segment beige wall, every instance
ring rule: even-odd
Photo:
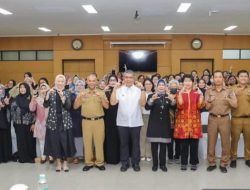
[[[222,49],[250,49],[250,36],[232,36],[200,35],[121,35],[111,36],[83,36],[51,37],[26,37],[0,38],[0,50],[54,50],[54,61],[38,61],[34,62],[26,61],[15,62],[11,61],[0,61],[0,80],[4,83],[13,78],[17,80],[17,81],[22,80],[24,71],[31,71],[36,79],[42,76],[48,77],[51,83],[55,75],[62,72],[62,60],[67,59],[95,59],[95,71],[100,77],[109,72],[110,72],[112,68],[118,69],[118,62],[119,60],[118,53],[120,49],[150,49],[157,50],[158,54],[158,72],[163,75],[180,72],[180,59],[214,59],[214,69],[227,70],[232,66],[233,73],[242,68],[250,70],[250,60],[222,60]],[[158,40],[167,42],[167,46],[120,46],[110,47],[110,41],[136,41],[134,40],[154,41]],[[197,37],[203,40],[203,46],[201,50],[196,51],[191,49],[190,43],[192,39]],[[72,50],[71,43],[74,38],[80,38],[84,43],[84,48],[79,51]]]

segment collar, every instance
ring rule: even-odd
[[[241,88],[243,87],[239,84],[237,84],[236,86],[237,88]],[[249,87],[249,85],[247,83],[244,87],[244,89]]]
[[[228,89],[227,88],[226,86],[222,86],[221,91],[224,90]],[[217,91],[216,87],[213,85],[211,89],[215,91]]]

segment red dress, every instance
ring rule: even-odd
[[[177,113],[176,122],[174,130],[174,138],[179,139],[190,139],[188,138],[194,139],[198,139],[202,137],[202,136],[201,115],[200,110],[205,105],[204,101],[201,103],[199,103],[200,95],[194,90],[190,91],[190,93],[182,93],[183,103],[182,105],[179,104],[178,99],[179,94],[178,93],[176,98],[177,102]]]

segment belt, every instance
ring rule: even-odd
[[[230,115],[228,114],[222,115],[218,115],[210,113],[208,114],[214,117],[221,118],[222,117],[226,117]]]
[[[93,121],[103,119],[104,117],[105,116],[95,117],[90,118],[83,116],[81,117],[85,120],[89,120]]]
[[[234,117],[234,116],[231,118],[250,118],[250,116],[244,116]]]

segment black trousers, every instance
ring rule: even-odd
[[[132,165],[138,165],[140,161],[140,133],[141,127],[124,127],[118,126],[120,141],[120,159],[122,164],[129,164],[129,150],[130,140],[132,145],[132,151],[131,158]]]
[[[167,144],[165,143],[159,143],[153,142],[151,143],[151,147],[153,162],[153,166],[158,166],[158,162],[160,159],[160,166],[165,166],[166,164],[166,150]],[[158,157],[158,153],[159,151],[159,156]],[[159,149],[161,150],[158,151],[158,149]]]
[[[179,140],[181,144],[181,165],[186,165],[188,164],[188,159],[190,156],[190,161],[189,163],[192,165],[197,165],[199,163],[198,154],[198,149],[199,139],[181,139],[183,140]]]
[[[171,139],[172,137],[171,143],[169,143],[167,144],[168,152],[168,159],[172,160],[173,158],[178,159],[179,159],[180,155],[180,144],[178,140],[179,139],[175,139],[173,138],[174,130],[175,129],[171,129]],[[174,151],[174,143],[175,145],[175,154]]]
[[[175,159],[179,159],[181,152],[181,146],[179,140],[180,139],[174,139],[175,147],[175,156],[174,154]]]

